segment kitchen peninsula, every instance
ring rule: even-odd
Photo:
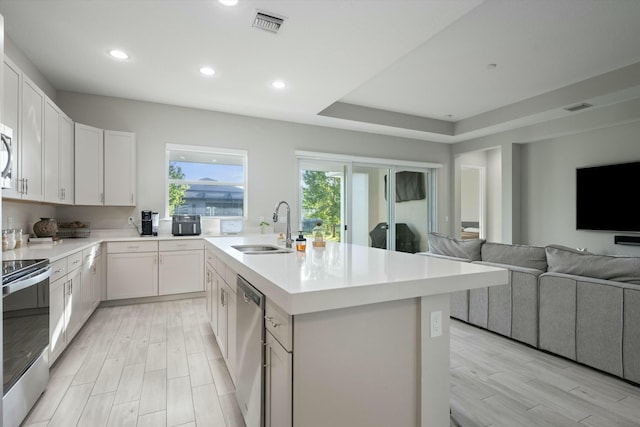
[[[502,269],[347,244],[328,242],[325,248],[307,247],[305,252],[250,254],[240,252],[234,246],[252,244],[275,244],[274,236],[239,236],[206,239],[207,262],[217,271],[210,273],[235,291],[234,274],[239,274],[264,295],[266,302],[265,324],[266,332],[265,426],[302,426],[306,427],[335,426],[365,427],[382,426],[449,426],[449,292],[507,283],[507,271]],[[228,356],[231,375],[235,378],[234,366],[240,363],[241,354]],[[208,288],[208,299],[220,295]],[[236,305],[243,298],[238,288]],[[215,311],[214,301],[208,301],[208,307]]]

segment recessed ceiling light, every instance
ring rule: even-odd
[[[200,72],[204,75],[208,76],[212,76],[215,74],[215,70],[213,68],[204,66],[206,67],[200,67]]]
[[[233,6],[237,5],[238,1],[239,0],[218,0],[219,2],[220,3],[226,6]]]
[[[111,56],[117,59],[124,60],[128,59],[129,57],[127,53],[121,50],[115,49],[113,49],[109,51],[110,56]]]
[[[487,64],[487,69],[489,69],[489,70],[497,68],[497,64],[495,63],[489,63],[491,64]]]
[[[273,87],[277,89],[283,89],[287,86],[285,82],[281,80],[276,80],[272,82],[272,87]]]

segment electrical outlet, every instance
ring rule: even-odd
[[[129,218],[128,216],[128,225],[133,225],[134,223],[134,217],[130,216]]]
[[[438,337],[442,335],[442,311],[435,311],[430,313],[430,337],[433,338]]]

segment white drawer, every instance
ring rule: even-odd
[[[147,241],[130,241],[126,242],[111,242],[107,243],[107,253],[120,253],[143,252],[156,252],[158,249],[158,245],[156,241],[151,242]]]
[[[52,268],[52,273],[50,277],[50,283],[51,283],[64,276],[67,274],[68,270],[67,257],[61,259],[50,264]]]
[[[67,257],[68,272],[69,271],[70,272],[75,270],[81,267],[83,262],[83,256],[82,251],[79,251]]]
[[[265,326],[285,349],[290,352],[292,351],[292,325],[293,321],[292,316],[283,311],[280,307],[272,303],[267,298],[265,305]],[[243,296],[239,294],[238,298],[242,298]]]
[[[163,240],[158,242],[160,251],[166,251],[189,250],[200,250],[204,248],[204,244],[202,240],[198,239],[191,239],[189,240]]]

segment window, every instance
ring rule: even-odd
[[[240,150],[219,149],[208,147],[191,146],[167,144],[166,150],[167,166],[167,215],[180,214],[196,214],[209,217],[239,217],[246,216],[246,194],[247,156],[246,151]]]

